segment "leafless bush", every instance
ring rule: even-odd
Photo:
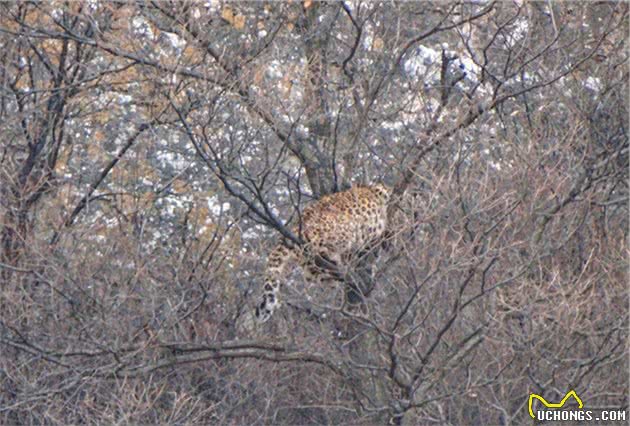
[[[333,424],[521,424],[528,421],[527,398],[532,391],[555,401],[574,388],[589,407],[628,408],[628,331],[628,111],[627,4],[557,2],[303,3],[134,2],[0,3],[1,82],[0,233],[0,423]],[[248,335],[239,326],[258,295],[266,251],[280,238],[299,243],[288,224],[299,224],[302,207],[324,195],[374,181],[393,185],[396,203],[390,208],[388,238],[344,269],[345,282],[312,284],[298,270],[291,274],[285,304],[273,320]],[[350,283],[365,293],[359,307],[345,304]]]

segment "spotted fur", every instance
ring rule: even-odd
[[[291,265],[298,264],[312,274],[317,275],[317,268],[313,268],[313,258],[318,256],[339,265],[356,253],[361,251],[381,237],[386,230],[387,222],[387,208],[391,193],[391,188],[378,184],[373,186],[355,187],[346,191],[325,196],[305,209],[302,215],[300,225],[293,228],[293,234],[301,236],[304,246],[291,248],[284,244],[277,245],[269,255],[265,274],[262,298],[255,310],[255,316],[259,322],[266,322],[280,305],[279,290],[290,270]]]

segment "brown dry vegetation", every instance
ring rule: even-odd
[[[233,424],[528,424],[527,399],[532,391],[554,402],[574,388],[588,407],[628,408],[628,4],[623,2],[444,2],[394,3],[66,2],[0,3],[0,395],[0,423]],[[309,201],[353,185],[384,181],[395,186],[401,208],[391,212],[392,231],[380,247],[348,266],[345,282],[325,288],[307,284],[299,271],[290,276],[285,304],[269,323],[250,333],[239,326],[257,298],[266,252],[281,238],[295,238],[289,230]],[[346,308],[343,289],[351,284],[367,293],[359,310]]]

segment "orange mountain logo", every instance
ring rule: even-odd
[[[570,397],[573,397],[578,404],[578,409],[583,409],[583,402],[579,397],[574,390],[570,390],[559,403],[552,403],[548,402],[541,396],[537,394],[530,394],[528,404],[529,413],[532,418],[536,419],[533,410],[532,405],[534,399],[538,399],[545,407],[550,408],[562,408],[567,401],[568,401]]]

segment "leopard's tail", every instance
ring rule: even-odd
[[[256,305],[255,312],[255,316],[258,322],[262,323],[266,322],[280,305],[279,294],[280,288],[284,281],[290,265],[295,261],[297,257],[295,251],[281,243],[269,254],[265,274],[262,297],[260,302]]]

